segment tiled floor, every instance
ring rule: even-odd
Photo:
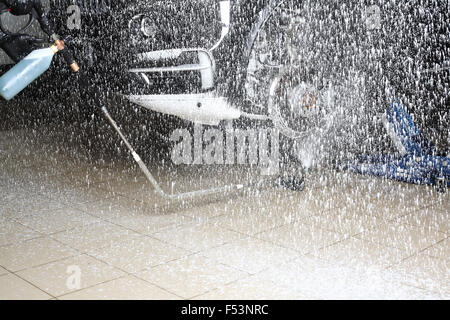
[[[306,191],[298,193],[268,187],[188,202],[168,202],[157,197],[134,166],[123,159],[98,160],[65,138],[63,133],[26,131],[0,132],[0,299],[335,299],[450,299],[449,269],[450,265],[450,194],[438,194],[434,189],[327,171],[309,173]],[[213,173],[186,169],[176,173],[155,167],[154,171],[162,181],[165,189],[189,190],[252,177],[241,168],[215,168]],[[175,178],[175,186],[169,182]]]

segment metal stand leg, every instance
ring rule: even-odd
[[[111,116],[108,111],[106,107],[102,107],[102,111],[122,140],[128,149],[131,153],[134,159],[139,166],[141,170],[160,196],[166,199],[171,200],[178,200],[189,199],[202,196],[212,195],[220,193],[226,193],[241,190],[246,187],[254,186],[257,184],[245,185],[230,185],[219,188],[209,189],[202,190],[184,193],[174,194],[168,194],[163,191],[156,180],[150,172],[148,168],[144,163],[139,155],[135,151],[124,135],[115,121]],[[265,181],[264,180],[257,183],[260,184]]]

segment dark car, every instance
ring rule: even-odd
[[[96,87],[101,91],[119,94],[134,106],[139,105],[154,112],[205,125],[217,125],[224,122],[269,124],[277,127],[288,140],[288,149],[295,154],[332,152],[334,156],[345,154],[344,150],[364,151],[379,137],[367,138],[375,129],[372,120],[397,98],[409,108],[426,132],[434,137],[444,148],[448,148],[449,98],[449,1],[414,0],[399,4],[386,0],[347,1],[241,0],[227,1],[205,0],[130,1],[96,0],[50,0],[50,19],[74,51],[87,81],[73,80],[68,71],[58,71],[59,76],[45,76],[41,82],[59,79],[58,92],[64,96],[83,93],[82,102],[90,95],[77,86]],[[93,107],[83,102],[85,113]]]

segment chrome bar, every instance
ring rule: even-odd
[[[218,188],[207,189],[190,192],[175,194],[168,194],[164,192],[157,181],[151,173],[140,157],[126,138],[115,121],[110,114],[106,107],[100,108],[112,126],[126,146],[131,153],[135,161],[148,180],[152,185],[157,193],[162,197],[169,200],[179,200],[190,199],[202,196],[212,195],[222,193],[227,193],[244,189],[244,188],[252,186],[259,185],[263,183],[268,180],[262,180],[257,183],[246,185],[241,184],[231,185],[226,186]]]

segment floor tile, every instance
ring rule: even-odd
[[[190,252],[172,246],[164,243],[158,240],[143,236],[142,237],[117,243],[114,243],[107,247],[95,250],[91,254],[98,259],[128,272],[133,273],[141,271],[147,268],[150,268],[169,261],[181,258],[190,254]]]
[[[114,192],[94,187],[75,187],[68,185],[62,184],[61,186],[57,186],[53,185],[42,191],[42,192],[52,200],[56,200],[73,205],[84,203],[93,202],[108,198],[116,196]]]
[[[421,186],[331,170],[309,169],[306,175],[306,188],[302,193],[285,190],[266,183],[237,192],[180,201],[168,201],[160,197],[135,165],[122,155],[100,154],[84,141],[77,128],[70,126],[58,129],[47,127],[36,130],[21,130],[0,133],[0,299],[23,298],[50,299],[54,296],[70,299],[289,299],[449,299],[449,231],[450,193],[438,193],[432,186]],[[206,169],[189,166],[174,166],[148,161],[149,167],[165,191],[180,192],[260,180],[259,171],[243,166],[210,166]],[[67,287],[68,264],[81,268],[81,289],[76,291]]]
[[[47,235],[64,231],[70,229],[95,223],[101,220],[74,208],[70,207],[65,207],[65,208],[56,210],[39,212],[34,214],[26,215],[16,220],[26,226],[32,229]]]
[[[352,173],[346,172],[337,172],[333,170],[326,169],[316,170],[315,169],[309,171],[305,178],[306,181],[309,188],[317,190],[317,189],[332,188],[336,186],[338,182],[340,188],[345,187],[349,185],[354,185],[355,181],[359,181],[361,176]]]
[[[205,251],[205,250],[225,244],[245,237],[244,235],[207,223],[192,223],[176,228],[172,228],[152,234],[152,237],[176,246],[195,252]]]
[[[204,293],[244,277],[248,276],[248,274],[215,262],[215,261],[198,255],[194,255],[155,267],[141,273],[136,274],[137,277],[142,278],[181,297],[188,299]]]
[[[0,224],[7,223],[12,221],[12,219],[1,216],[0,217]]]
[[[438,192],[433,186],[424,186],[408,185],[408,188],[411,189],[407,194],[407,198],[413,206],[417,206],[419,208],[426,209],[430,211],[441,211],[450,212],[450,192],[442,193]]]
[[[54,174],[47,171],[41,171],[36,169],[30,168],[21,169],[19,173],[14,173],[13,177],[16,182],[23,188],[24,194],[29,195],[37,195],[45,199],[49,200],[49,194],[46,190],[48,186],[52,186],[56,180]]]
[[[320,214],[328,210],[340,208],[345,205],[345,200],[347,200],[348,195],[344,193],[339,189],[334,187],[330,188],[323,188],[318,189],[308,188],[304,191],[298,194],[297,196],[299,200],[294,208],[299,211],[305,211],[310,213],[310,215],[315,215]]]
[[[117,179],[113,179],[105,183],[99,184],[98,187],[104,190],[107,190],[116,194],[138,201],[143,201],[151,205],[153,209],[156,208],[165,206],[170,205],[170,201],[164,199],[159,196],[155,191],[153,187],[142,174],[139,173],[137,176],[124,176]]]
[[[32,230],[14,221],[6,221],[4,222],[0,222],[0,247],[3,246],[35,238],[42,236],[42,234]]]
[[[10,273],[5,269],[1,267],[0,268],[0,276],[3,275]]]
[[[24,189],[20,186],[16,184],[12,183],[8,183],[2,179],[0,179],[0,203],[2,204],[2,208],[3,208],[7,207],[9,203],[20,203],[25,198],[31,196],[24,193]],[[1,164],[0,167],[1,169]]]
[[[128,276],[101,284],[73,293],[58,298],[62,300],[179,300],[180,298],[142,280],[132,276]]]
[[[72,256],[77,255],[77,252],[62,244],[56,241],[46,237],[38,238],[0,248],[0,265],[13,272],[28,268],[63,259]]]
[[[100,219],[111,220],[120,218],[140,212],[144,204],[140,203],[137,201],[126,198],[124,197],[118,196],[113,198],[103,199],[95,202],[83,203],[75,204],[74,207]]]
[[[287,222],[276,219],[271,216],[266,216],[263,214],[258,214],[254,212],[253,213],[249,212],[248,214],[231,214],[214,218],[209,221],[211,225],[222,228],[227,229],[234,232],[238,232],[247,236],[249,236],[284,225]]]
[[[323,260],[333,265],[340,265],[348,267],[361,268],[386,268],[398,263],[409,256],[407,253],[395,248],[383,246],[379,244],[365,241],[354,238],[349,238],[333,245],[314,252],[313,255],[318,258]]]
[[[446,238],[445,234],[439,232],[434,230],[422,227],[418,227],[397,223],[388,223],[381,225],[376,228],[355,236],[360,239],[377,243],[385,246],[392,247],[402,250],[411,255],[412,254],[417,253],[433,245]]]
[[[194,300],[270,300],[298,300],[313,299],[310,297],[306,297],[298,294],[294,291],[284,286],[280,286],[268,279],[262,279],[256,276],[251,276],[246,278],[221,287],[199,296],[195,297]]]
[[[298,253],[292,250],[287,249],[256,239],[247,238],[216,248],[208,250],[202,253],[204,255],[219,262],[252,274],[257,273],[272,265],[281,261],[288,261],[297,257]]]
[[[396,300],[409,299],[413,297],[412,291],[417,295],[416,289],[403,285],[397,275],[384,270],[374,269],[358,269],[341,266],[331,265],[306,257],[302,257],[294,261],[281,265],[276,266],[261,273],[258,276],[271,280],[280,285],[287,286],[296,292],[300,295],[311,296],[316,297],[316,299],[348,299],[352,300],[357,299],[373,299],[377,300],[382,299],[389,299]],[[429,292],[426,292],[428,296],[436,296]]]
[[[104,181],[108,179],[114,175],[115,171],[107,167],[99,165],[93,164],[89,166],[88,163],[88,167],[82,166],[84,167],[73,168],[69,171],[62,174],[58,176],[58,180],[65,182],[68,182],[72,185],[76,187],[88,187],[95,186]]]
[[[132,231],[108,222],[103,221],[78,227],[73,229],[54,234],[51,237],[83,253],[90,252],[101,248],[110,246],[117,242],[138,238],[140,237],[140,235]]]
[[[46,197],[42,195],[30,195],[28,194],[21,197],[14,201],[8,203],[0,209],[1,215],[8,217],[16,219],[24,215],[34,214],[34,213],[51,210],[56,210],[62,208],[66,206],[63,202],[53,201]]]
[[[446,233],[450,235],[450,211],[440,210],[434,210],[426,208],[422,208],[413,213],[412,213],[397,220],[396,221],[400,223],[429,228]]]
[[[450,261],[436,258],[421,253],[403,261],[400,264],[393,266],[391,270],[397,274],[405,284],[437,292],[448,299],[450,298]]]
[[[376,216],[386,221],[391,221],[397,219],[401,217],[409,214],[416,210],[416,207],[412,204],[406,201],[401,201],[389,199],[389,197],[385,195],[378,193],[366,195],[363,199],[356,198],[351,200],[353,201],[349,203],[337,210],[344,210],[349,213],[358,212],[363,212],[370,216]]]
[[[47,300],[52,297],[27,282],[12,274],[0,276],[0,300]]]
[[[195,207],[180,211],[179,214],[185,216],[189,217],[197,221],[202,222],[207,222],[219,216],[226,215],[228,212],[226,203],[229,201],[224,202],[218,202],[200,206],[195,206]]]
[[[48,293],[54,296],[58,296],[72,292],[126,275],[125,273],[106,264],[85,255],[80,256],[74,257],[43,265],[38,267],[25,270],[17,273],[17,275],[33,284]]]
[[[450,261],[450,240],[448,237],[447,239],[432,246],[423,251],[423,253],[429,255],[433,257],[438,258],[445,260]]]
[[[310,253],[331,245],[343,240],[347,237],[344,235],[321,228],[314,224],[310,224],[306,222],[301,221],[265,232],[257,234],[256,237],[283,247],[298,251],[302,254]]]
[[[115,219],[109,220],[113,223],[143,234],[152,234],[170,227],[178,226],[186,224],[192,221],[190,218],[176,214],[162,212],[161,214],[155,213],[149,213],[143,212],[131,215],[125,216]]]
[[[336,210],[331,210],[325,213],[325,220],[322,215],[317,217],[318,222],[322,224],[323,228],[343,234],[347,236],[353,236],[372,229],[386,222],[384,219],[370,212],[367,212],[360,208],[349,209],[344,207]]]
[[[239,198],[218,204],[214,207],[223,214],[215,218],[208,220],[209,223],[248,235],[253,235],[260,232],[272,229],[309,216],[315,213],[308,209],[302,194],[286,192],[284,193],[272,191],[270,192],[261,192],[255,196]]]

